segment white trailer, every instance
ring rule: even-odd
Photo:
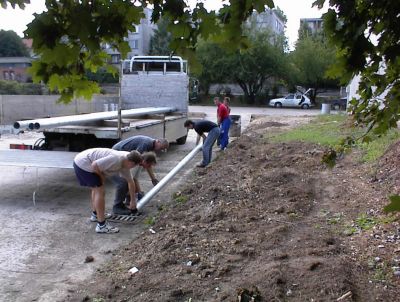
[[[44,139],[34,147],[37,149],[50,150],[79,151],[94,147],[110,147],[120,140],[137,135],[145,135],[156,138],[167,138],[171,143],[175,141],[179,144],[185,144],[188,130],[182,125],[187,117],[189,93],[189,78],[187,72],[187,62],[176,56],[171,57],[165,56],[139,56],[122,62],[122,72],[120,84],[120,99],[119,104],[112,104],[112,109],[121,109],[114,112],[116,114],[102,118],[86,119],[83,115],[77,118],[63,117],[28,121],[20,121],[29,130],[37,129],[37,125],[45,124],[43,131]],[[120,114],[133,109],[140,113],[133,116],[125,116]],[[92,115],[101,116],[102,113],[93,113]],[[16,122],[14,127],[21,125]],[[159,114],[156,110],[160,110]]]

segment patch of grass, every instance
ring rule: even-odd
[[[366,214],[360,214],[351,225],[348,224],[344,226],[343,234],[348,236],[352,236],[354,234],[364,230],[369,230],[376,225],[380,224],[384,224],[391,223],[397,221],[398,221],[398,217],[396,215],[392,215],[379,217],[373,217],[369,216]]]
[[[144,221],[144,225],[145,224],[147,225],[150,226],[154,225],[156,221],[156,217],[152,216],[147,217]]]
[[[395,215],[385,215],[387,216],[380,217],[378,220],[379,223],[386,224],[391,223],[397,221],[398,221],[398,217]]]
[[[178,197],[176,197],[175,200],[177,203],[186,203],[189,199],[189,197],[184,195]]]
[[[363,154],[362,160],[366,162],[373,162],[383,155],[384,153],[391,144],[400,139],[400,132],[396,129],[391,129],[385,136],[377,137],[373,137],[372,141],[368,143],[359,143],[360,148],[364,151],[364,156]]]
[[[343,125],[347,117],[346,115],[342,114],[335,115],[322,115],[318,116],[314,119],[308,124],[300,126],[294,129],[276,136],[270,138],[272,142],[302,141],[306,142],[315,143],[321,144],[327,146],[334,146],[340,142],[340,139],[345,137],[347,131],[344,131],[341,126]]]
[[[355,234],[358,231],[356,227],[351,225],[346,225],[343,231],[343,234],[347,236],[351,236]]]
[[[341,222],[343,215],[343,213],[334,213],[332,216],[332,217],[327,218],[327,223],[332,225],[339,224]]]
[[[355,219],[355,224],[362,230],[368,230],[370,229],[378,223],[378,222],[376,219],[365,214],[363,214],[361,215]]]
[[[174,201],[178,203],[184,204],[185,203],[189,200],[189,197],[187,195],[183,195],[182,192],[175,192],[172,197],[173,197]]]
[[[385,282],[389,280],[390,278],[390,270],[388,266],[385,262],[384,262],[377,265],[376,266],[373,276],[373,280],[376,281],[381,282]]]
[[[314,224],[314,228],[317,229],[322,229],[322,226],[321,225],[317,223],[318,224]]]
[[[291,219],[295,219],[300,217],[300,215],[295,211],[290,211],[292,212],[288,212],[288,217]]]
[[[298,127],[294,129],[275,136],[264,135],[267,137],[273,142],[280,142],[299,141],[319,144],[325,146],[333,148],[339,145],[342,140],[350,136],[357,138],[362,136],[364,129],[351,127],[346,114],[338,114],[334,115],[320,115],[310,121],[310,123]],[[354,148],[359,148],[363,153],[361,160],[364,162],[373,162],[383,155],[384,153],[391,144],[400,139],[400,131],[397,129],[392,129],[384,136],[379,137],[370,134],[372,141],[368,143],[364,143],[360,141],[356,141]]]

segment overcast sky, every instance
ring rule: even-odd
[[[286,15],[288,20],[287,22],[286,35],[289,40],[289,44],[292,50],[293,49],[293,45],[297,38],[297,33],[300,22],[300,18],[313,18],[320,17],[327,10],[326,6],[321,10],[311,7],[314,0],[274,0],[275,6],[281,8]],[[0,8],[0,29],[7,30],[12,30],[22,37],[27,24],[30,23],[33,18],[33,13],[40,13],[45,9],[44,0],[33,0],[32,3],[26,6],[25,10],[21,10],[18,8],[14,10],[10,6],[10,4],[6,10]],[[204,0],[207,9],[218,9],[221,5],[222,1],[210,0]],[[194,2],[197,0],[189,0],[189,2]]]

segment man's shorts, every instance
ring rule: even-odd
[[[102,185],[101,179],[100,176],[95,173],[85,171],[78,166],[77,166],[75,162],[74,161],[73,165],[75,173],[79,183],[81,186],[92,187],[101,187]]]

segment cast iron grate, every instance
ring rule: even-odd
[[[124,215],[118,215],[112,214],[110,218],[106,219],[109,221],[114,222],[129,223],[133,223],[142,220],[143,215],[138,216]]]

